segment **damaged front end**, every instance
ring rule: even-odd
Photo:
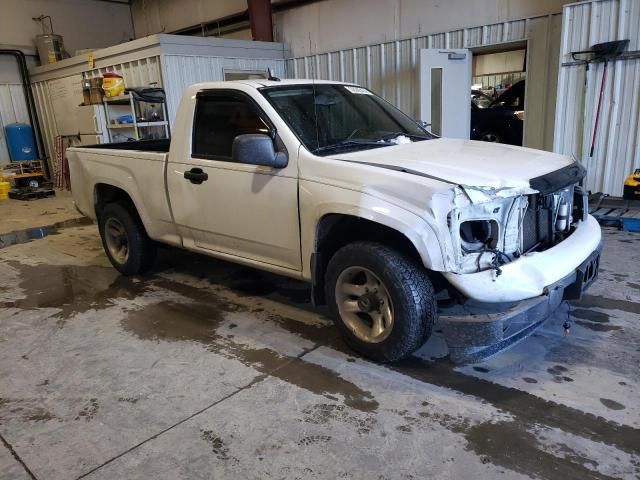
[[[452,209],[448,217],[448,224],[451,235],[457,273],[471,273],[492,269],[498,277],[501,273],[501,266],[533,252],[542,252],[561,242],[573,233],[579,221],[585,221],[588,210],[586,204],[587,196],[580,187],[572,185],[546,195],[530,191],[525,193],[519,192],[516,196],[504,198],[500,197],[480,203],[473,203]],[[469,191],[464,187],[456,187],[465,192]]]
[[[454,206],[447,218],[456,270],[442,274],[466,300],[452,310],[443,311],[440,320],[452,361],[462,363],[479,361],[513,345],[527,336],[557,309],[563,300],[578,298],[597,277],[601,247],[601,232],[596,220],[588,215],[587,196],[577,184],[585,173],[581,166],[573,175],[555,172],[539,179],[532,179],[526,187],[500,189],[463,186],[454,187]]]
[[[502,273],[501,266],[534,252],[542,252],[561,242],[572,234],[579,222],[586,220],[588,212],[586,193],[576,184],[583,176],[561,178],[572,183],[546,181],[545,188],[540,191],[532,187],[540,184],[533,179],[528,187],[496,189],[462,185],[454,187],[455,208],[450,211],[447,219],[454,255],[455,273],[464,274],[479,272],[491,269],[497,277]]]

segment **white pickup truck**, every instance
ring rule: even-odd
[[[587,212],[586,197],[578,185],[585,172],[581,165],[568,157],[554,153],[497,144],[435,137],[412,119],[370,91],[357,85],[333,82],[277,79],[196,84],[186,89],[174,123],[172,141],[145,141],[68,149],[73,197],[80,212],[97,220],[106,253],[114,267],[127,276],[142,273],[152,265],[158,242],[311,282],[313,302],[327,305],[351,348],[377,361],[394,361],[409,356],[430,338],[438,313],[453,361],[471,361],[487,357],[526,336],[565,299],[578,298],[597,275],[601,242],[600,226]],[[466,308],[449,314],[444,307],[456,302]]]

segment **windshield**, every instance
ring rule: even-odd
[[[380,147],[435,138],[408,116],[368,90],[361,87],[335,84],[305,84],[262,88],[261,92],[278,112],[308,150],[318,155]]]

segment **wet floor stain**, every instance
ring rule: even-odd
[[[474,366],[473,369],[475,371],[483,373],[487,373],[491,370],[485,367],[478,366]]]
[[[204,430],[200,430],[201,435],[201,439],[208,443],[217,459],[226,462],[231,462],[235,464],[239,463],[238,459],[234,457],[229,454],[229,448],[222,439],[211,430]]]
[[[492,383],[458,372],[447,362],[430,362],[418,359],[411,359],[388,367],[393,370],[418,380],[475,396],[514,416],[522,427],[543,424],[594,440],[616,445],[626,451],[640,451],[640,431],[632,427],[619,425],[563,405],[548,401],[519,390]],[[333,414],[339,416],[348,408],[347,412],[358,411],[365,413],[375,412],[378,406],[372,395],[350,382],[342,382],[335,372],[299,359],[292,360],[267,349],[255,349],[238,345],[221,348],[217,344],[213,348],[231,355],[262,372],[271,374],[283,380],[327,397],[339,395],[345,398],[345,404],[319,407],[315,413],[307,412],[306,418],[312,422],[322,422],[322,418],[330,419]],[[326,343],[326,334],[336,330],[329,326],[310,326],[294,319],[288,319],[275,315],[269,320],[280,323],[284,328],[294,330],[297,335],[320,344]],[[562,365],[554,365],[552,374],[565,381],[572,381],[566,374],[568,369]],[[188,296],[203,295],[190,287],[180,292]],[[284,363],[289,362],[288,368],[277,368]]]
[[[640,303],[627,300],[612,299],[605,297],[594,295],[584,295],[582,299],[574,303],[574,305],[587,309],[594,308],[598,308],[606,310],[619,310],[640,315]]]
[[[553,375],[559,375],[563,373],[568,371],[569,370],[565,367],[561,365],[556,365],[546,370],[548,371],[547,372]]]
[[[598,323],[610,323],[610,316],[603,312],[593,310],[583,309],[577,308],[579,309],[572,309],[570,314],[574,317]]]
[[[75,420],[84,420],[88,422],[92,420],[97,413],[99,409],[99,404],[97,398],[91,398],[83,407],[82,409],[75,418]]]
[[[525,430],[536,425],[544,425],[610,445],[614,445],[623,450],[632,453],[640,452],[640,429],[625,425],[621,425],[552,401],[547,400],[518,389],[488,382],[473,376],[466,375],[453,369],[451,365],[444,361],[438,362],[429,362],[421,359],[413,358],[389,366],[392,370],[423,382],[452,389],[461,393],[474,396],[487,402],[497,408],[512,415],[517,423]],[[564,371],[557,368],[557,372]]]
[[[576,324],[596,332],[609,332],[621,330],[621,326],[609,325],[603,325],[603,324],[587,322],[579,320],[575,320]]]
[[[0,424],[7,424],[12,421],[29,422],[48,422],[54,420],[62,421],[62,419],[52,412],[44,405],[40,399],[22,399],[0,398]]]
[[[217,337],[215,329],[223,318],[224,311],[216,303],[179,303],[171,301],[163,301],[129,313],[120,321],[124,330],[135,335],[140,339],[173,341],[186,340],[209,344]]]
[[[574,321],[578,325],[596,332],[609,332],[621,330],[620,326],[610,325],[610,315],[603,312],[582,308],[577,308],[572,310],[571,311],[571,315],[576,318]]]
[[[331,370],[300,358],[283,356],[268,348],[253,347],[234,342],[230,338],[221,336],[217,329],[227,313],[246,308],[226,301],[209,292],[182,285],[174,289],[186,294],[199,296],[198,300],[181,303],[164,301],[141,309],[129,312],[120,322],[123,329],[143,340],[166,341],[194,341],[207,345],[210,351],[231,357],[265,374],[269,374],[286,382],[320,395],[341,395],[348,406],[363,411],[374,411],[379,405],[371,393],[344,379]],[[286,317],[271,314],[270,319],[295,334],[312,341],[330,340],[333,336],[327,334],[326,327],[306,324]],[[167,281],[163,280],[157,283],[167,285]]]
[[[368,414],[358,414],[352,411],[342,404],[332,404],[322,403],[306,407],[302,411],[303,416],[298,420],[304,423],[315,425],[331,425],[332,422],[336,422],[349,425],[354,428],[359,435],[368,435],[377,423],[375,416]]]
[[[622,274],[614,273],[610,275],[616,280],[619,281],[625,281],[628,277],[628,275],[624,274]]]
[[[470,427],[462,432],[467,442],[467,448],[482,456],[487,458],[494,464],[525,475],[541,478],[556,478],[582,480],[587,479],[601,479],[612,478],[600,474],[592,469],[594,462],[576,454],[569,460],[552,454],[543,449],[535,435],[523,428],[517,422],[484,423]]]
[[[92,286],[75,286],[89,281],[85,274],[72,270],[70,283],[74,284],[71,293],[51,293],[48,301],[43,300],[43,305],[54,306],[67,298],[79,299],[80,309],[64,311],[62,319],[87,309],[109,307],[114,298],[134,298],[145,293],[148,288],[164,288],[187,297],[187,303],[167,301],[128,312],[121,325],[126,332],[148,341],[193,341],[201,344],[211,351],[234,358],[260,371],[336,402],[317,405],[304,410],[300,420],[313,424],[328,424],[333,421],[351,424],[361,434],[366,435],[374,427],[379,404],[371,393],[339,376],[336,372],[300,358],[283,356],[273,350],[238,344],[220,336],[219,328],[228,313],[252,309],[256,299],[234,303],[217,296],[209,290],[194,288],[153,276],[142,282],[126,279],[123,284],[114,286],[115,278]],[[529,431],[533,425],[546,425],[635,452],[640,451],[640,430],[616,424],[562,405],[547,401],[523,391],[487,382],[475,377],[458,372],[446,361],[432,363],[416,359],[388,367],[412,378],[474,396],[514,416],[515,421],[484,424],[471,427],[461,419],[439,418],[441,424],[464,435],[470,449],[497,465],[530,475],[543,477],[557,471],[570,478],[599,478],[593,471],[586,469],[587,460],[578,458],[564,459],[547,454]],[[262,309],[253,313],[317,345],[330,345],[339,335],[329,323],[312,325]],[[521,447],[527,456],[548,464],[548,471],[528,461],[518,465],[512,463],[521,456],[492,439],[501,436]],[[397,431],[409,434],[420,425],[420,419],[438,418],[427,412],[405,414]],[[214,452],[230,458],[229,451],[220,437],[211,431],[202,431],[202,439],[210,443]],[[592,312],[589,308],[606,308],[607,301],[614,302],[603,297],[587,296],[581,310]],[[572,381],[563,365],[556,365],[548,372],[564,381]],[[218,280],[218,275],[205,277],[215,286],[223,288],[239,279]],[[606,324],[602,317],[581,313],[586,321],[595,324]],[[600,399],[607,408],[626,407],[612,400]],[[638,303],[623,301],[621,310],[640,308]],[[92,418],[97,413],[97,409],[91,413],[91,402],[82,409]],[[103,270],[108,270],[121,279],[113,269],[103,269],[93,273],[108,276]],[[538,383],[534,378],[522,377],[526,383]],[[237,295],[246,285],[230,289]],[[293,295],[283,303],[300,301]],[[277,293],[273,291],[266,296],[277,299]],[[250,297],[251,286],[243,292]],[[570,467],[575,469],[574,474],[566,473]],[[620,301],[615,300],[615,308],[620,308]],[[301,301],[300,308],[309,308]]]
[[[618,402],[615,401],[610,399],[604,398],[600,398],[600,402],[605,406],[610,409],[615,410],[624,410],[626,407]]]
[[[90,225],[94,222],[87,217],[80,217],[59,222],[49,225],[21,230],[13,231],[8,233],[0,234],[0,249],[17,244],[26,243],[60,233],[61,229]]]
[[[122,276],[114,268],[95,266],[66,266],[40,265],[32,266],[10,261],[9,266],[19,271],[20,279],[19,287],[27,292],[26,298],[17,300],[0,302],[0,307],[13,307],[23,309],[48,308],[55,308],[61,310],[53,316],[59,320],[58,326],[62,328],[68,319],[78,314],[93,310],[101,310],[112,306],[120,299],[133,300],[148,289],[149,285],[145,282]]]
[[[354,409],[364,412],[371,412],[376,411],[379,405],[372,393],[343,378],[334,371],[320,365],[305,360],[299,357],[290,357],[284,356],[268,348],[256,348],[245,345],[229,343],[225,345],[221,342],[217,342],[209,350],[227,354],[260,372],[271,376],[315,394],[335,399],[337,394],[342,397],[345,405]]]

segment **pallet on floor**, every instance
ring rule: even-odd
[[[55,195],[55,190],[49,188],[29,189],[14,189],[9,192],[9,198],[17,200],[32,200],[49,197]]]
[[[613,197],[598,193],[590,196],[589,201],[589,213],[595,217],[600,223],[615,226],[622,230],[633,232],[640,232],[640,201],[636,200],[626,200],[620,197]]]

